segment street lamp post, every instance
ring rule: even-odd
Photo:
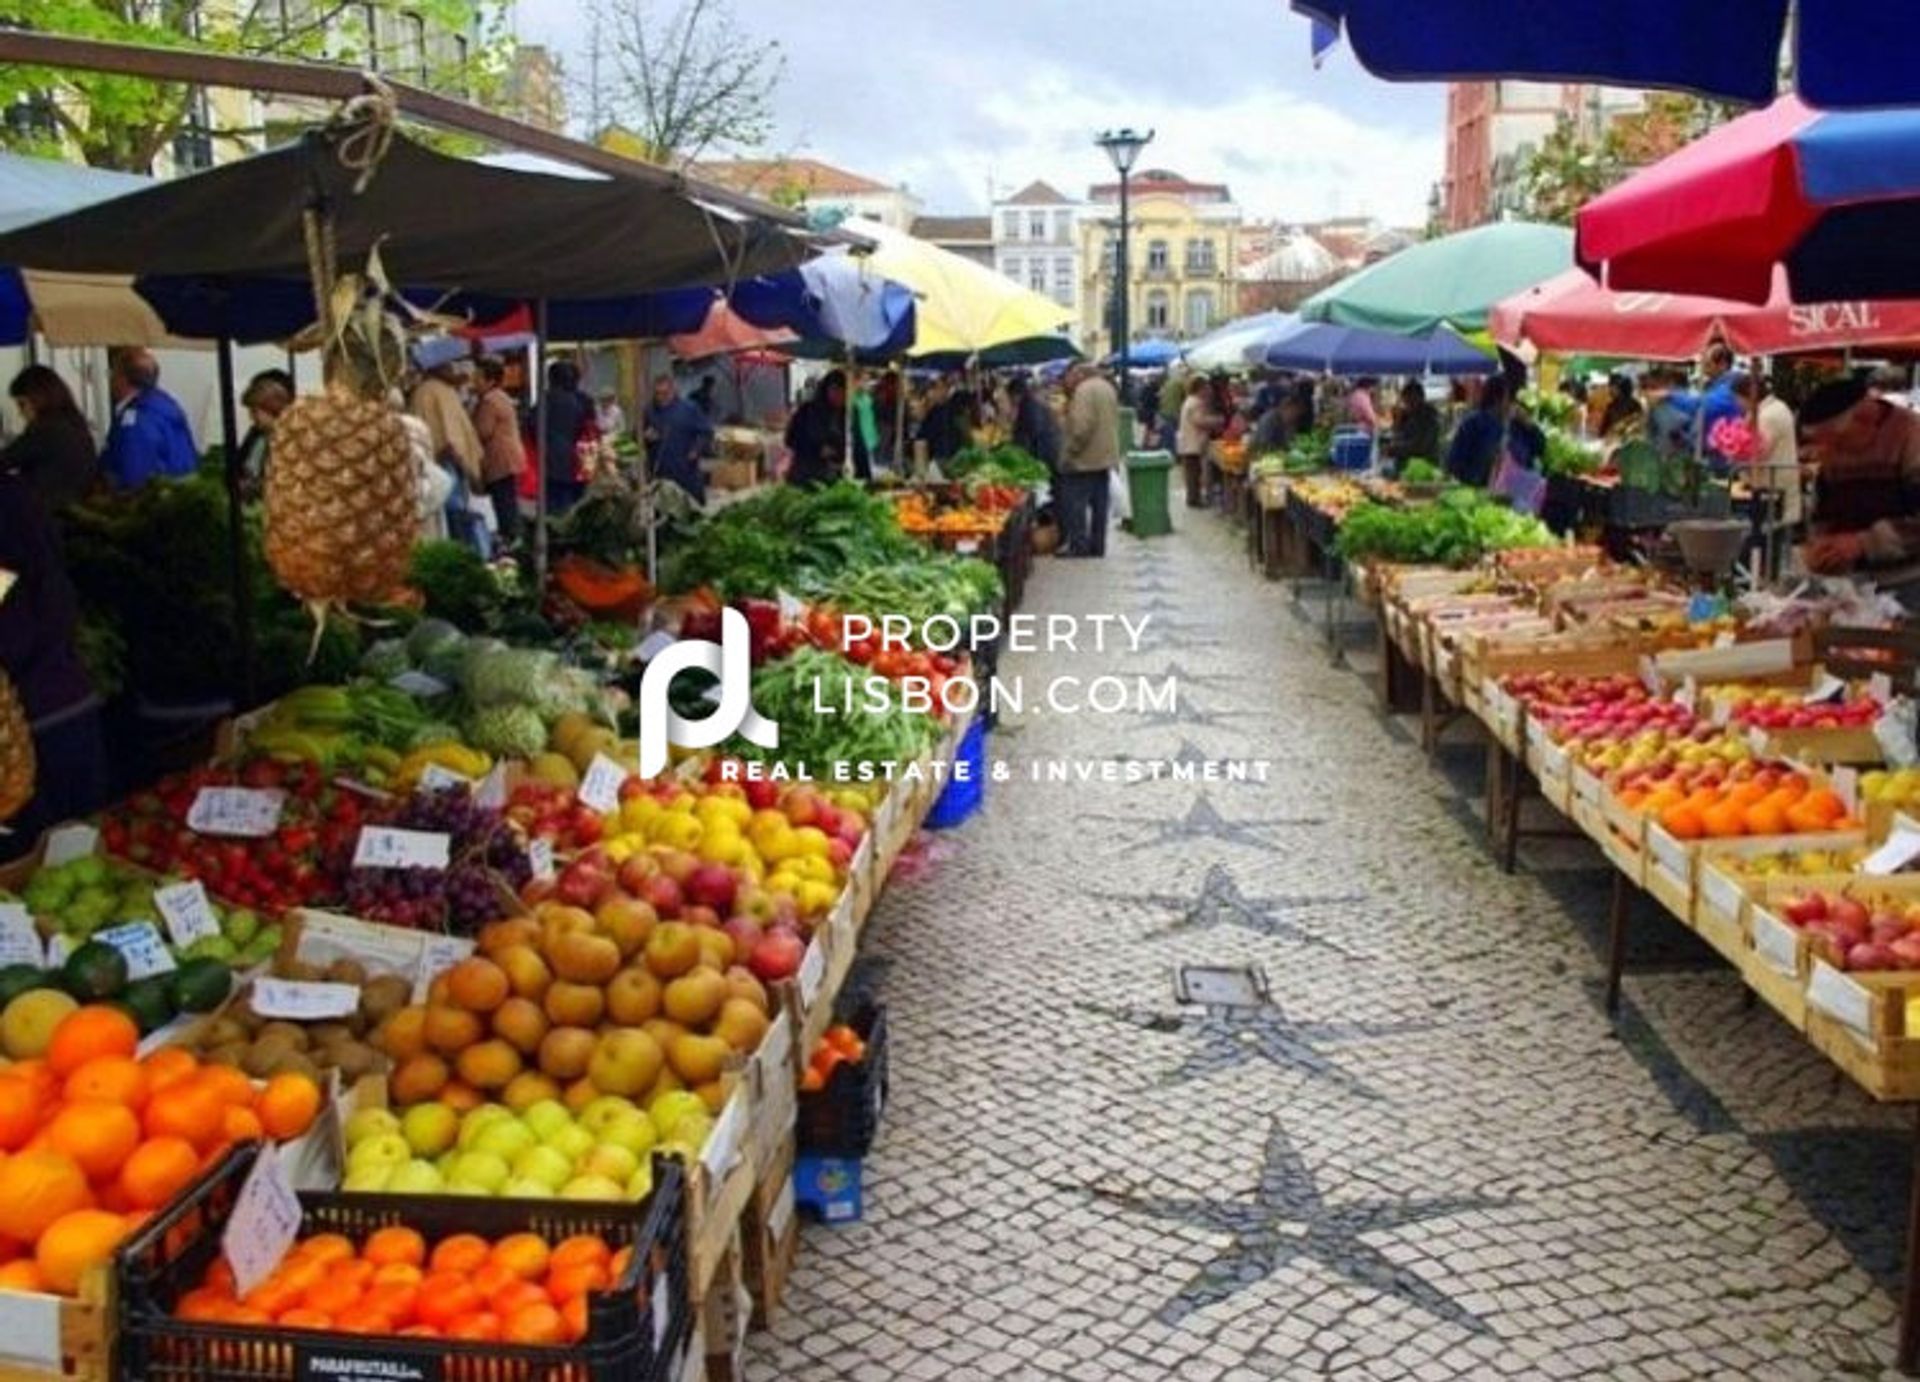
[[[1102,132],[1095,141],[1108,155],[1119,177],[1119,206],[1120,226],[1117,250],[1116,273],[1117,309],[1114,316],[1121,390],[1126,391],[1130,361],[1129,176],[1139,154],[1155,135],[1151,129],[1143,134],[1127,128]]]

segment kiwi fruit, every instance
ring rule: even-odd
[[[334,961],[325,968],[323,977],[326,982],[363,986],[367,981],[368,976],[365,967],[357,961],[344,957]]]
[[[303,1075],[313,1080],[318,1084],[323,1082],[321,1070],[306,1054],[298,1051],[287,1051],[278,1055],[269,1071],[269,1075],[296,1074]]]
[[[394,1013],[411,1002],[412,986],[405,978],[389,975],[375,978],[363,985],[358,1013],[372,1027],[376,1027]]]
[[[206,1052],[204,1059],[210,1064],[243,1068],[250,1049],[244,1042],[234,1042],[213,1047]]]
[[[291,959],[280,966],[281,972],[280,977],[293,981],[304,982],[322,982],[325,972],[321,967],[306,961]]]
[[[263,1080],[274,1073],[277,1062],[286,1055],[295,1054],[292,1047],[285,1041],[258,1041],[244,1049],[245,1053],[241,1060],[241,1068],[250,1076]]]
[[[250,1033],[244,1024],[230,1015],[224,1015],[210,1021],[201,1031],[199,1043],[203,1049],[210,1050],[235,1044],[246,1045],[250,1039]]]
[[[256,1037],[256,1042],[284,1039],[296,1049],[305,1049],[309,1044],[309,1035],[306,1028],[298,1024],[285,1021],[271,1021],[261,1028]]]
[[[336,1022],[316,1023],[307,1029],[310,1047],[326,1046],[343,1039],[350,1039],[353,1033],[344,1023]]]
[[[356,1080],[385,1066],[384,1058],[368,1046],[357,1042],[348,1041],[337,1044],[330,1053],[333,1067],[347,1080]]]

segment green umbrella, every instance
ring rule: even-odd
[[[1490,310],[1496,303],[1573,267],[1573,232],[1565,227],[1509,221],[1491,224],[1408,247],[1311,296],[1299,310],[1303,319],[1419,336],[1445,325],[1465,336],[1485,331]]]

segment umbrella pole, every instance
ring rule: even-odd
[[[853,434],[855,423],[854,397],[856,379],[853,352],[849,346],[845,375],[844,400],[845,406],[842,479],[853,474]]]
[[[234,603],[238,666],[234,669],[240,709],[250,709],[254,703],[254,636],[251,579],[246,557],[242,462],[239,443],[232,340],[222,335],[217,344],[217,372],[221,414],[224,478],[228,501],[230,586]]]
[[[905,462],[905,427],[907,408],[907,380],[904,368],[896,362],[894,367],[897,384],[894,445],[892,451],[893,464],[897,472],[904,474],[907,469]]]
[[[547,426],[549,411],[549,392],[545,375],[548,327],[548,302],[543,297],[535,305],[535,338],[531,348],[533,371],[532,386],[536,389],[535,432],[540,473],[536,478],[536,501],[534,547],[536,586],[544,598],[548,565],[549,476],[554,459],[547,454]]]

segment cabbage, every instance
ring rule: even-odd
[[[405,748],[416,749],[436,744],[461,742],[460,730],[455,726],[444,721],[429,721],[416,729],[409,738]]]
[[[424,664],[429,658],[464,643],[465,637],[458,628],[443,619],[429,618],[418,623],[408,636],[405,645],[407,654],[415,664]]]
[[[476,710],[466,723],[465,741],[472,746],[497,756],[527,758],[544,751],[547,745],[546,728],[538,713],[527,705],[496,705]]]
[[[513,704],[538,706],[548,685],[558,677],[560,666],[557,656],[549,651],[526,649],[505,649],[495,652],[483,652],[466,659],[463,682],[468,701],[479,707]]]
[[[361,671],[370,678],[383,683],[411,669],[412,661],[408,653],[406,643],[399,639],[383,639],[372,644],[363,655],[361,662]]]

